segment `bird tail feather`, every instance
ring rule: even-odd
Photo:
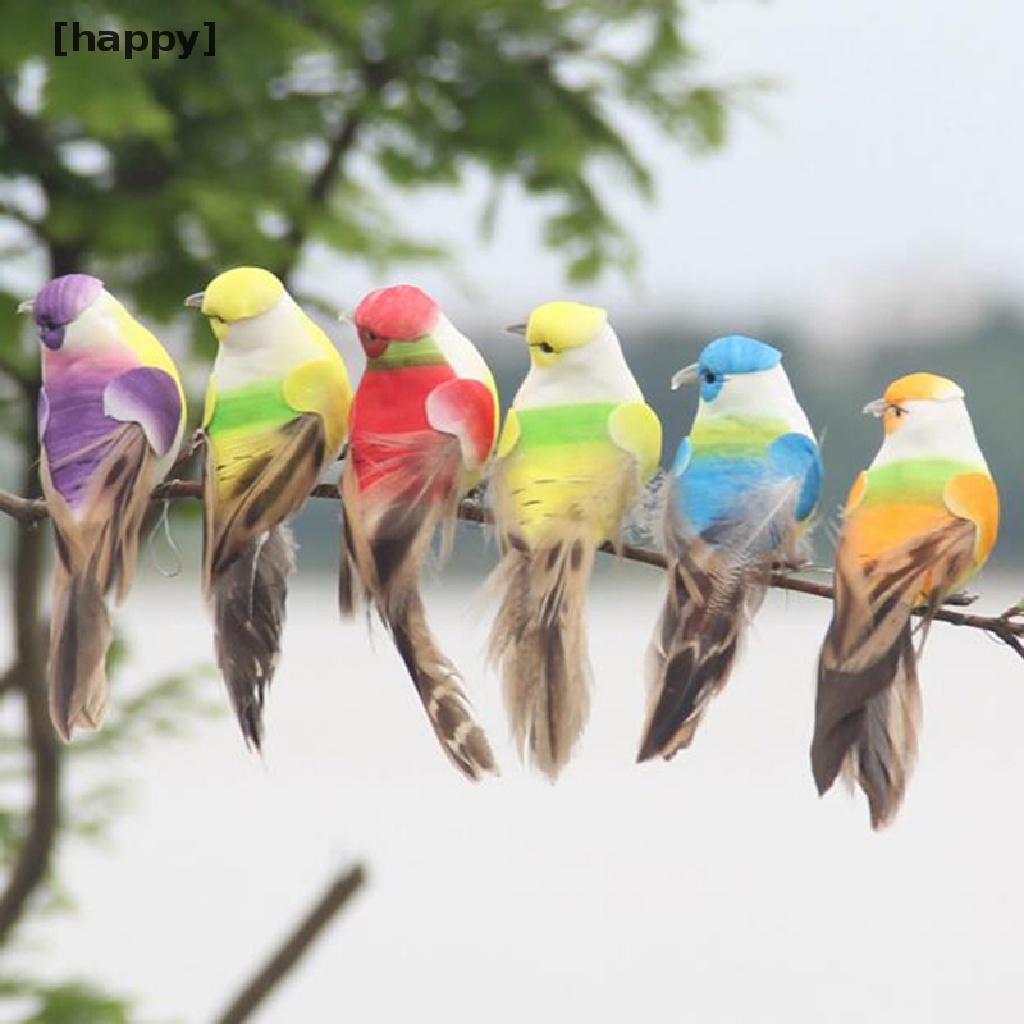
[[[668,593],[647,656],[648,697],[646,717],[637,759],[640,763],[658,757],[668,760],[691,743],[711,700],[724,688],[732,670],[745,627],[764,594],[764,582],[699,539],[679,549],[670,565]]]
[[[263,711],[266,691],[272,680],[279,658],[284,621],[288,578],[294,568],[294,544],[289,527],[282,522],[265,534],[246,543],[233,561],[211,580],[210,593],[215,629],[215,649],[217,662],[227,686],[233,707],[247,745],[260,751],[263,737]]]
[[[70,741],[76,726],[98,729],[103,722],[106,704],[106,655],[111,639],[111,627],[103,592],[96,574],[88,566],[69,568],[59,561],[55,571],[51,617],[49,650],[51,715],[55,727],[64,741]]]
[[[840,543],[836,564],[834,614],[819,657],[814,733],[811,749],[812,770],[819,795],[828,791],[841,773],[848,782],[858,784],[867,796],[872,827],[879,829],[892,822],[901,804],[916,758],[921,716],[921,698],[917,673],[912,611],[921,594],[928,595],[921,626],[922,638],[941,603],[967,573],[973,560],[975,526],[958,519],[867,563],[861,563],[851,545]]]
[[[458,494],[448,503],[429,499],[429,485],[419,489],[416,497],[401,492],[389,500],[361,493],[354,468],[347,462],[340,479],[343,509],[342,542],[342,568],[339,580],[339,604],[343,615],[351,615],[361,603],[374,607],[388,630],[412,680],[441,748],[457,769],[473,782],[498,770],[485,733],[475,717],[458,670],[440,648],[429,627],[420,592],[420,578],[437,526],[450,518]],[[452,458],[459,458],[458,449],[446,444],[447,459],[434,452],[432,464],[439,472],[452,476]]]
[[[589,667],[585,619],[586,592],[595,557],[595,546],[580,533],[548,540],[530,550],[518,536],[506,537],[506,550],[489,584],[502,594],[489,642],[490,657],[499,665],[507,711],[519,753],[554,781],[567,763],[582,732],[589,710]]]

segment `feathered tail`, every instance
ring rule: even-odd
[[[507,711],[518,750],[553,782],[567,763],[585,724],[589,708],[589,667],[585,619],[586,592],[595,557],[595,546],[581,535],[549,540],[530,549],[515,535],[506,537],[506,550],[491,582],[503,594],[488,644],[491,658],[499,664]]]
[[[294,569],[294,545],[289,527],[282,522],[261,537],[248,542],[226,569],[213,577],[210,583],[210,598],[214,617],[216,658],[246,743],[259,751],[263,740],[263,711],[266,691],[271,682],[278,663],[284,624],[288,577]]]
[[[682,545],[670,566],[668,593],[647,655],[648,699],[645,723],[637,759],[639,763],[659,757],[667,760],[689,746],[712,698],[724,688],[734,664],[745,627],[764,595],[764,580],[737,562],[733,562],[697,538],[690,545]]]
[[[111,627],[104,596],[95,573],[89,567],[70,569],[60,561],[55,570],[51,616],[49,650],[51,714],[54,725],[63,740],[70,741],[75,727],[99,728],[104,718],[106,703],[106,683],[105,660],[111,637]]]
[[[108,440],[109,449],[93,470],[94,481],[77,514],[73,512],[53,484],[50,465],[44,452],[40,465],[43,488],[53,521],[57,551],[51,612],[49,664],[52,721],[61,737],[69,742],[76,727],[100,728],[106,708],[106,656],[112,634],[105,596],[114,588],[119,601],[127,594],[135,572],[140,534],[154,483],[154,456],[140,425],[126,424]],[[69,458],[86,460],[91,452],[84,450]]]
[[[344,616],[353,614],[361,599],[371,602],[388,630],[412,680],[441,748],[460,772],[475,782],[488,773],[497,773],[497,767],[485,733],[476,720],[458,670],[441,650],[429,628],[420,593],[420,575],[436,528],[453,509],[458,494],[453,494],[452,509],[423,495],[403,494],[390,501],[367,501],[361,493],[352,462],[345,463],[341,483],[343,510],[341,573],[339,579],[339,605]]]
[[[959,519],[877,560],[862,566],[849,544],[840,543],[836,565],[834,614],[819,657],[814,734],[811,749],[812,770],[819,795],[829,790],[841,772],[849,782],[858,784],[867,796],[872,827],[878,829],[892,822],[901,804],[916,759],[921,717],[921,706],[911,616],[918,595],[928,592],[928,603],[921,630],[926,630],[936,610],[969,569],[973,557],[975,527]]]

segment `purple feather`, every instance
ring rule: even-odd
[[[104,411],[118,420],[138,422],[143,428],[150,444],[158,456],[163,456],[169,451],[178,434],[182,411],[180,394],[176,382],[167,372],[153,367],[138,367],[119,374],[107,387],[104,393]]]
[[[94,471],[110,451],[113,434],[122,426],[121,422],[105,415],[102,398],[109,379],[102,376],[86,378],[82,374],[73,388],[47,387],[45,394],[46,420],[42,440],[53,485],[73,509],[82,502]]]
[[[94,302],[103,289],[103,282],[88,274],[69,274],[51,280],[41,288],[33,301],[32,315],[39,329],[41,341],[51,350],[59,349],[64,339],[64,328]]]

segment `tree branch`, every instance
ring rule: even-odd
[[[1024,660],[1024,613],[1016,605],[995,616],[985,616],[959,611],[951,607],[971,603],[954,594],[935,615],[934,619],[951,625],[981,630],[1002,641]],[[772,572],[770,583],[771,588],[833,601],[834,590],[831,584],[809,580],[793,574],[802,567],[779,566]],[[30,527],[47,518],[49,514],[44,500],[23,498],[0,490],[0,513],[6,514],[24,526]],[[599,550],[617,555],[627,560],[662,569],[669,567],[665,555],[652,549],[629,545],[614,546],[606,542]],[[152,501],[202,499],[202,485],[199,481],[174,480],[164,482],[155,488]],[[458,510],[458,517],[467,522],[489,525],[494,521],[490,511],[474,501],[463,501]],[[338,488],[332,484],[319,484],[311,491],[311,497],[329,500],[339,500]],[[914,611],[920,616],[924,608]]]
[[[338,177],[345,157],[354,144],[361,124],[361,119],[356,112],[350,112],[342,121],[336,133],[330,141],[324,161],[311,180],[307,196],[307,209],[299,219],[293,220],[286,236],[288,255],[276,272],[283,279],[288,279],[297,262],[302,248],[309,234],[309,226],[316,212],[323,208]]]
[[[46,534],[41,529],[21,531],[16,540],[14,571],[11,575],[10,602],[14,617],[15,661],[5,676],[5,684],[20,692],[25,702],[27,740],[32,762],[32,799],[27,830],[0,896],[0,948],[4,944],[21,918],[32,895],[46,877],[57,840],[60,821],[59,795],[60,773],[60,748],[50,721],[45,675],[46,656],[40,627],[40,592]],[[26,454],[23,486],[30,494],[36,487],[34,445]],[[34,437],[34,410],[29,406],[30,432]],[[32,506],[32,499],[18,499],[24,505]]]
[[[295,966],[334,918],[365,885],[367,874],[363,864],[357,864],[337,876],[290,934],[266,962],[245,985],[229,1006],[217,1019],[215,1024],[241,1024],[253,1015],[269,995]]]

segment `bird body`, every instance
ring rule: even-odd
[[[706,345],[699,362],[675,375],[673,385],[700,380],[701,396],[691,434],[682,441],[676,456],[666,505],[665,540],[669,560],[668,593],[648,656],[648,708],[638,759],[669,758],[690,744],[712,697],[724,687],[732,670],[745,627],[760,605],[774,560],[795,559],[817,503],[822,467],[811,427],[794,394],[777,350],[750,337],[726,336]]]
[[[646,404],[603,309],[570,302],[552,302],[534,309],[525,330],[532,366],[515,398],[502,433],[494,477],[495,511],[503,556],[494,581],[503,598],[491,633],[490,650],[500,666],[506,703],[517,745],[552,781],[567,762],[584,725],[589,701],[589,660],[586,649],[585,596],[596,548],[607,540],[617,544],[625,516],[657,468],[661,447],[661,427],[655,413]]]
[[[946,598],[970,580],[983,566],[996,540],[999,514],[998,494],[977,440],[958,384],[929,373],[915,373],[891,383],[883,398],[864,409],[882,417],[885,434],[881,449],[867,470],[858,475],[848,499],[837,553],[834,615],[820,654],[812,766],[819,793],[827,792],[841,771],[867,793],[873,828],[891,822],[901,804],[916,755],[921,706],[916,662],[931,619]],[[920,605],[926,606],[921,640],[915,652],[910,614]]]
[[[420,592],[420,578],[437,527],[452,530],[459,500],[479,481],[496,442],[499,402],[491,373],[471,342],[454,327],[431,297],[411,286],[399,285],[370,292],[357,307],[353,318],[368,361],[353,402],[349,455],[342,473],[343,553],[338,595],[343,615],[351,615],[360,599],[371,602],[387,628],[408,671],[443,751],[459,771],[473,781],[497,769],[486,736],[475,720],[457,669],[440,649],[429,628]]]
[[[42,341],[42,381],[38,403],[41,481],[55,527],[58,555],[55,571],[50,643],[51,710],[56,729],[68,740],[77,726],[99,727],[104,716],[106,697],[105,659],[110,640],[110,625],[105,598],[115,586],[119,601],[127,595],[135,570],[141,528],[152,490],[174,464],[184,431],[186,410],[180,379],[173,361],[157,340],[92,275],[72,274],[50,280],[21,310],[32,313]]]
[[[275,276],[261,269],[242,267],[218,275],[204,291],[185,300],[208,317],[219,344],[207,392],[203,426],[207,444],[204,472],[204,590],[214,609],[216,655],[246,742],[258,749],[262,743],[264,698],[279,657],[287,579],[293,568],[293,543],[285,520],[301,508],[323,470],[337,459],[346,436],[351,390],[342,357],[321,329],[302,310]]]

